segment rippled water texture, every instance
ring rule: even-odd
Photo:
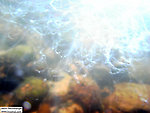
[[[129,1],[124,1],[122,2],[118,0],[110,1],[95,0],[93,1],[87,0],[89,1],[81,0],[82,1],[74,0],[50,0],[46,1],[38,0],[35,1],[31,0],[1,0],[0,4],[1,6],[1,19],[14,24],[21,26],[25,29],[38,33],[45,42],[45,46],[46,45],[53,50],[62,57],[63,63],[64,61],[68,64],[67,60],[69,59],[69,62],[73,62],[73,58],[79,60],[86,68],[90,68],[98,62],[102,62],[105,66],[106,65],[111,69],[110,73],[114,74],[119,73],[127,69],[125,68],[117,68],[114,63],[120,64],[125,67],[131,64],[133,60],[138,59],[145,56],[149,53],[149,20],[150,16],[148,12],[150,10],[148,5],[149,1],[145,0],[145,2],[140,0],[136,1],[133,0]]]
[[[56,107],[56,105],[69,98],[75,98],[64,103],[68,108],[68,104],[78,109],[82,113],[82,107],[84,108],[83,112],[96,113],[106,111],[106,113],[131,113],[137,109],[141,112],[150,111],[149,104],[150,100],[149,91],[150,78],[150,72],[149,68],[150,60],[150,13],[149,0],[89,0],[0,0],[0,95],[5,101],[0,102],[0,103],[5,103],[9,105],[20,104],[25,106],[27,111],[33,108],[40,108],[39,105],[43,108],[50,108],[49,104],[45,103],[41,105],[41,103],[47,99],[49,103],[53,103],[52,111],[63,113],[67,112],[59,112],[62,110],[61,105]],[[103,102],[97,101],[100,97],[98,94],[101,94],[102,98],[108,97],[105,99],[100,99]],[[80,102],[81,106],[74,104],[77,100],[81,100]],[[129,98],[133,98],[133,103],[128,104]],[[95,94],[88,93],[87,89]],[[93,96],[98,97],[94,101]],[[141,101],[136,100],[135,98],[140,98]],[[82,99],[82,96],[88,98]],[[100,87],[102,90],[98,92]],[[127,94],[131,91],[131,95]],[[117,101],[114,100],[118,97]],[[114,106],[112,103],[115,101]],[[143,108],[140,106],[145,105]],[[9,97],[10,99],[5,99]],[[138,103],[136,108],[136,103]]]

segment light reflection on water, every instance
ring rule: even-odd
[[[149,13],[150,9],[148,5],[150,1],[146,0],[144,2],[140,0],[134,1],[134,0],[122,2],[117,0],[105,2],[101,0],[86,1],[84,0],[79,1],[77,0],[48,0],[43,2],[42,0],[0,0],[0,53],[1,57],[11,51],[15,53],[13,49],[14,49],[21,45],[24,45],[22,50],[24,51],[23,56],[15,57],[20,59],[15,60],[10,56],[14,57],[11,52],[7,57],[1,58],[0,67],[5,67],[0,69],[1,75],[0,83],[3,87],[0,94],[12,92],[24,81],[24,78],[32,76],[39,77],[45,81],[57,81],[62,80],[66,73],[74,77],[77,81],[79,80],[78,75],[82,75],[83,78],[90,77],[95,80],[100,87],[108,87],[113,92],[115,85],[121,82],[150,83],[150,73],[149,68],[150,58],[149,54],[150,46],[150,32],[149,34],[150,17]],[[32,48],[33,55],[25,46],[28,46]],[[17,54],[23,52],[21,50],[14,50],[19,51]],[[7,83],[9,87],[5,88]],[[24,89],[28,88],[28,84]],[[17,77],[13,80],[12,82],[13,77]],[[148,100],[143,100],[147,103]]]

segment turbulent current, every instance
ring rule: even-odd
[[[148,65],[141,62],[149,62],[150,42],[150,6],[149,8],[150,1],[148,0],[95,0],[30,0],[0,0],[0,19],[21,26],[25,29],[40,34],[40,39],[38,40],[43,40],[46,47],[53,51],[61,57],[59,61],[58,65],[62,65],[67,70],[65,67],[69,66],[75,62],[80,68],[84,68],[85,73],[92,68],[98,64],[101,64],[102,70],[108,69],[110,74],[114,76],[120,75],[127,72],[132,75],[139,72],[134,70],[142,69]],[[43,52],[42,46],[37,46],[37,47],[41,56],[39,61],[44,62],[44,58],[45,54]],[[137,62],[141,64],[136,67],[135,66]],[[77,70],[72,67],[75,74]]]

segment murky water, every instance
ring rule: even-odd
[[[88,0],[49,0],[45,1],[41,0],[0,0],[0,106],[12,106],[23,107],[25,113],[150,113],[150,72],[149,68],[150,58],[150,17],[149,13],[150,9],[148,0],[143,1],[141,0],[134,1],[134,0],[123,2],[116,0],[111,1],[95,0],[92,1]]]

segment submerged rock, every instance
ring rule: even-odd
[[[20,100],[24,99],[37,98],[43,96],[45,93],[46,95],[47,89],[48,91],[47,87],[48,88],[45,82],[42,80],[38,78],[34,77],[29,77],[27,78],[26,78],[24,82],[15,90],[15,94],[16,94],[18,99]]]
[[[135,60],[133,61],[131,66],[129,68],[129,72],[130,72],[129,76],[133,78],[139,83],[141,83],[150,84],[150,68],[149,70],[150,58],[148,57],[143,57],[143,58],[139,60]]]
[[[11,99],[13,95],[12,94],[11,92],[10,94],[0,95],[0,107],[3,106],[8,106]]]
[[[18,46],[10,49],[6,51],[1,51],[0,54],[0,87],[0,93],[8,93],[14,90],[20,83],[24,78],[24,76],[25,76],[32,73],[34,71],[30,69],[32,68],[30,67],[28,67],[28,63],[33,60],[34,55],[33,51],[31,47],[26,45],[20,45]]]
[[[26,78],[24,82],[14,91],[14,97],[12,101],[14,101],[14,104],[12,105],[21,105],[24,103],[22,102],[28,101],[32,106],[31,110],[32,109],[37,108],[39,104],[46,95],[48,90],[47,84],[42,80],[38,78],[34,77],[30,77]]]
[[[26,27],[22,26],[21,25],[16,23],[17,22],[9,21],[8,21],[4,19],[0,18],[0,41],[1,39],[0,44],[0,50],[5,50],[16,47],[17,46],[21,44],[25,44],[29,45],[33,47],[37,47],[38,44],[38,48],[41,44],[41,40],[40,40],[42,36],[38,33],[34,31],[26,29]],[[5,18],[10,19],[10,15],[8,14],[1,15],[1,12],[0,15]],[[14,0],[13,0],[11,1],[16,1]]]
[[[100,111],[102,110],[101,103],[101,97],[100,93],[101,93],[99,88],[97,84],[92,80],[90,78],[79,76],[77,76],[76,79],[73,78],[70,83],[69,92],[70,97],[75,101],[82,105],[86,113],[90,113],[94,111]]]
[[[143,84],[129,83],[119,83],[121,84],[117,84],[114,86],[115,88],[114,92],[104,100],[105,112],[108,113],[146,113],[150,112],[150,86],[148,85]]]
[[[49,95],[50,95],[49,97],[50,101],[53,101],[50,103],[55,104],[59,104],[61,102],[66,101],[69,97],[69,93],[68,95],[69,91],[69,87],[70,83],[72,77],[66,73],[64,72],[60,72],[62,73],[58,73],[61,75],[55,75],[58,76],[62,76],[62,79],[61,80],[52,82],[53,81],[49,82],[49,88],[50,86],[49,91]]]
[[[76,79],[66,73],[62,72],[63,73],[59,73],[64,76],[63,77],[62,79],[58,81],[52,82],[49,83],[49,98],[50,102],[49,102],[51,105],[56,107],[63,105],[61,104],[66,104],[67,101],[71,99],[72,100],[76,103],[80,105],[85,113],[100,112],[102,111],[101,102],[101,91],[99,87],[92,79],[78,75]],[[57,111],[58,110],[57,112],[56,109],[54,113],[67,113],[67,110],[70,110],[70,112],[68,113],[76,113],[75,110],[72,110],[74,107],[65,108],[67,107],[64,108],[58,108],[60,109],[59,111],[57,107]]]
[[[49,49],[45,49],[43,52],[43,55],[45,55],[45,59],[47,63],[48,66],[53,68],[57,66],[55,65],[59,65],[57,64],[59,63],[61,58],[59,54],[58,54],[53,50],[52,49],[47,47]]]
[[[7,58],[10,62],[10,60],[14,62],[20,61],[24,62],[28,62],[32,60],[33,60],[34,53],[33,52],[33,48],[29,47],[31,46],[23,45],[18,45],[20,46],[16,46],[15,48],[8,49],[10,50],[0,52],[0,58],[2,59]]]
[[[70,100],[65,103],[61,104],[57,106],[55,106],[52,108],[51,109],[51,113],[84,113],[84,111],[82,107],[78,104]]]
[[[38,111],[35,113],[51,113],[50,106],[48,103],[43,103],[41,104],[40,105]]]
[[[93,75],[92,76],[92,78],[96,81],[100,88],[101,87],[102,88],[107,87],[111,89],[113,89],[113,78],[111,76],[109,67],[103,64],[98,64],[94,66],[89,73],[89,76]]]
[[[26,43],[27,35],[28,34],[26,30],[22,27],[12,22],[8,21],[4,21],[4,19],[0,19],[0,41],[1,39],[0,46],[0,50],[7,49],[14,47],[19,44],[24,44]],[[6,18],[9,18],[8,14]]]

